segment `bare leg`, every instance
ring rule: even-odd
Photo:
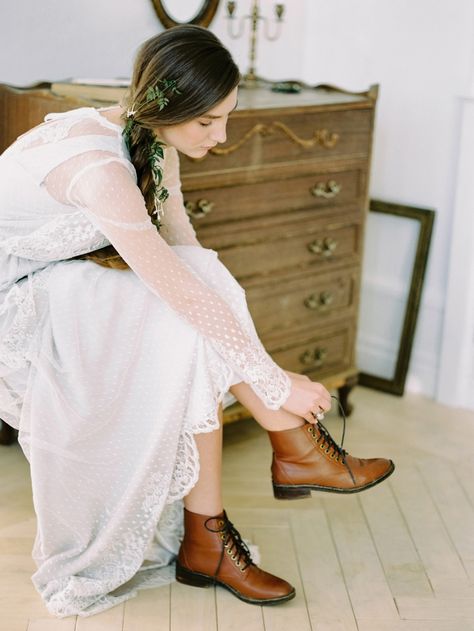
[[[222,406],[219,407],[220,429],[209,433],[197,434],[195,438],[200,458],[200,470],[198,482],[184,499],[184,504],[187,510],[203,515],[217,515],[223,510],[221,480],[222,460]],[[283,410],[268,410],[249,386],[242,382],[232,387],[231,392],[252,414],[259,424],[267,430],[275,431],[295,428],[304,424],[303,419]]]
[[[248,384],[241,382],[230,388],[231,393],[235,396],[238,401],[247,408],[258,423],[265,429],[271,431],[275,431],[291,429],[301,426],[305,423],[304,419],[282,409],[278,410],[271,410],[267,408],[254,392]]]
[[[222,412],[222,406],[219,406],[219,415],[220,425],[219,429],[208,433],[203,433],[195,435],[196,444],[199,452],[200,464],[200,468],[199,479],[188,495],[184,499],[185,508],[189,511],[203,515],[217,515],[221,513],[223,509],[222,498],[221,477],[222,463],[222,427],[223,423]]]

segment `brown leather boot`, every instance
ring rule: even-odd
[[[254,604],[264,605],[278,603],[292,599],[295,595],[295,589],[287,582],[258,568],[252,561],[249,550],[228,518],[225,512],[216,516],[207,516],[194,513],[185,509],[184,514],[185,533],[176,564],[176,581],[186,584],[201,587],[206,587],[217,584],[226,588],[243,601]]]
[[[296,499],[310,496],[312,490],[340,493],[354,493],[372,487],[388,477],[395,469],[393,461],[381,458],[363,459],[352,457],[335,442],[327,430],[320,424],[305,423],[303,426],[288,430],[268,432],[273,449],[272,473],[274,496],[278,499]]]

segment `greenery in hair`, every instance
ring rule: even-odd
[[[131,139],[132,131],[135,125],[140,124],[135,120],[135,116],[143,106],[152,103],[156,103],[160,112],[169,104],[169,97],[167,93],[181,94],[177,88],[175,80],[162,79],[157,82],[155,86],[151,86],[147,89],[144,103],[133,104],[131,109],[127,110],[127,119],[123,132],[123,136],[129,152],[131,148]],[[150,166],[154,187],[154,211],[150,214],[151,220],[159,232],[161,225],[160,219],[164,202],[168,199],[169,194],[167,189],[161,185],[163,177],[162,164],[164,156],[163,148],[164,143],[155,139],[150,135],[148,150],[148,162]]]

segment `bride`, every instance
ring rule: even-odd
[[[321,424],[332,398],[322,385],[280,369],[266,352],[256,334],[242,289],[212,251],[201,247],[185,213],[180,187],[178,151],[193,158],[204,157],[211,147],[226,141],[226,123],[237,102],[239,72],[228,51],[210,31],[192,26],[180,26],[161,33],[144,43],[136,58],[132,82],[125,103],[106,109],[84,108],[47,116],[44,123],[21,136],[0,158],[0,418],[19,430],[19,442],[30,463],[37,531],[33,554],[38,569],[31,579],[52,615],[93,615],[134,595],[137,588],[155,586],[175,579],[193,586],[221,585],[248,603],[267,604],[285,602],[296,594],[291,584],[258,568],[222,506],[221,483],[222,400],[229,390],[268,432],[274,452],[272,470],[274,494],[279,498],[305,497],[313,490],[351,493],[371,487],[393,473],[393,462],[383,459],[363,460],[351,457],[335,443]]]

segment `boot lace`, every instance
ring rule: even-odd
[[[317,422],[319,432],[317,432],[311,424],[308,430],[311,434],[320,448],[337,461],[341,460],[342,463],[347,466],[345,458],[348,453],[343,447],[346,429],[346,417],[340,400],[336,396],[332,395],[330,396],[337,401],[343,421],[343,430],[340,445],[338,445],[322,422],[320,421]]]
[[[205,523],[205,528],[211,532],[218,533],[223,542],[223,548],[219,565],[218,572],[225,553],[227,553],[236,566],[243,572],[253,563],[250,551],[237,530],[229,519],[224,511],[223,516],[209,518]],[[208,524],[211,519],[217,519],[218,529],[211,528]]]

